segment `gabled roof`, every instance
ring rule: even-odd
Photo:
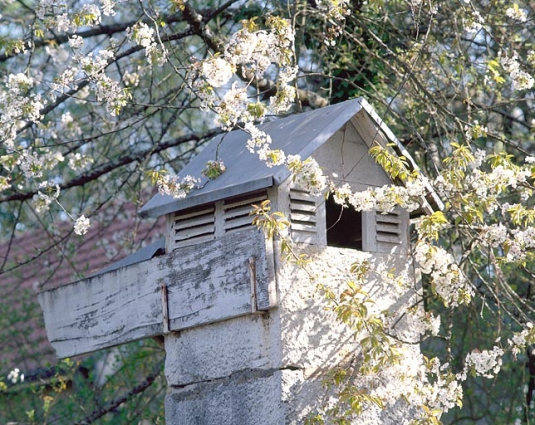
[[[285,165],[269,167],[255,155],[247,150],[246,145],[249,135],[240,129],[216,137],[179,173],[180,178],[189,175],[199,178],[208,160],[221,159],[226,167],[226,171],[216,179],[212,180],[203,177],[199,189],[195,189],[182,199],[176,199],[170,196],[157,194],[139,211],[142,216],[156,217],[169,213],[217,201],[226,198],[278,185],[290,176],[290,172]],[[272,137],[271,149],[280,149],[287,155],[300,155],[302,160],[306,159],[357,114],[362,111],[368,116],[387,139],[387,143],[394,143],[397,153],[405,156],[409,161],[413,169],[417,167],[412,158],[378,116],[364,98],[356,99],[276,120],[262,124],[258,127]]]

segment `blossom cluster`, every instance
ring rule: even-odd
[[[5,90],[0,89],[0,104],[3,105],[0,117],[0,141],[9,148],[14,149],[15,145],[16,130],[23,121],[37,123],[42,119],[41,112],[45,105],[41,95],[31,92],[34,85],[34,79],[23,73],[17,74],[9,74],[5,79]]]
[[[507,17],[513,19],[522,23],[525,23],[527,20],[527,15],[525,10],[519,8],[518,4],[514,3],[512,7],[507,8],[505,13]]]
[[[148,26],[146,23],[139,22],[126,30],[128,38],[144,48],[147,59],[152,63],[156,63],[161,66],[167,62],[168,58],[168,51],[162,44],[159,48],[154,35],[154,29]]]
[[[83,155],[78,152],[73,154],[69,157],[68,164],[71,169],[75,171],[80,171],[84,169],[89,166],[93,162],[93,158],[89,157],[90,156]]]
[[[327,182],[326,178],[318,164],[313,158],[309,158],[304,161],[302,161],[299,155],[289,155],[287,159],[288,168],[292,171],[294,183],[297,187],[304,189],[315,195],[321,195],[327,187]]]
[[[458,375],[454,375],[448,372],[450,365],[446,363],[441,364],[440,360],[436,357],[422,363],[422,374],[419,380],[415,383],[416,387],[415,391],[422,399],[424,405],[442,412],[445,412],[461,403],[463,393],[461,384],[462,376]]]
[[[212,160],[207,162],[205,168],[202,172],[202,174],[210,179],[215,179],[226,171],[226,167],[223,162],[224,161],[218,160]]]
[[[89,229],[90,225],[90,220],[83,215],[82,215],[75,220],[74,228],[74,232],[78,235],[85,235]]]
[[[334,0],[320,0],[316,2],[318,9],[327,14],[328,17],[336,21],[339,21],[345,19],[345,17],[351,14],[351,8],[349,0],[342,0],[338,1]]]
[[[260,160],[264,161],[268,167],[284,164],[286,160],[286,155],[280,150],[272,150],[270,147],[272,140],[269,135],[255,126],[252,122],[249,122],[244,125],[244,129],[250,136],[247,142],[247,149],[252,153],[256,153]]]
[[[216,124],[227,130],[231,130],[240,122],[246,126],[244,130],[251,134],[250,150],[257,152],[264,159],[270,158],[269,143],[264,135],[260,135],[260,130],[252,128],[253,121],[262,121],[268,112],[275,114],[287,111],[295,99],[296,91],[292,83],[297,74],[298,68],[292,64],[294,35],[292,27],[287,20],[272,17],[267,20],[268,30],[259,30],[253,22],[246,22],[243,29],[235,33],[228,42],[222,54],[193,64],[190,76],[190,84],[202,101],[203,108],[213,110],[217,113]],[[265,105],[260,102],[249,103],[247,92],[250,83],[261,80],[272,65],[277,66],[276,94],[270,97],[269,105]],[[235,80],[220,98],[219,89],[229,84],[236,74],[247,80],[246,84]],[[279,163],[285,162],[280,158]]]
[[[11,370],[7,376],[7,380],[11,382],[12,384],[16,384],[19,382],[24,382],[25,377],[23,373],[21,373],[19,368],[13,368],[15,369]]]
[[[510,57],[502,57],[502,65],[506,72],[508,72],[510,77],[513,82],[513,87],[517,90],[528,90],[532,88],[535,82],[534,78],[526,72],[520,69],[520,64],[517,53],[516,52]]]
[[[171,176],[166,174],[159,177],[157,181],[157,185],[159,193],[163,195],[169,195],[177,199],[184,198],[187,194],[193,190],[200,181],[199,179],[189,175],[182,178],[178,176]]]
[[[484,18],[481,15],[479,11],[474,9],[467,13],[466,16],[464,26],[465,31],[472,33],[476,33],[483,29],[485,22]]]
[[[494,346],[492,350],[482,350],[484,351],[475,350],[467,354],[465,361],[465,371],[469,371],[479,376],[490,378],[492,378],[500,371],[502,363],[502,358],[504,351],[501,347]]]
[[[514,357],[521,353],[526,347],[526,345],[535,343],[535,329],[533,323],[529,322],[526,324],[526,328],[516,333],[508,340],[508,344]]]
[[[452,255],[447,252],[441,247],[432,245],[421,240],[417,245],[414,251],[414,257],[421,269],[422,273],[430,275],[433,289],[446,306],[454,307],[463,304],[468,304],[473,296],[474,292],[457,265]]]
[[[348,184],[344,184],[339,186],[331,182],[330,187],[336,202],[341,205],[350,205],[357,211],[370,211],[375,210],[387,213],[392,212],[395,208],[400,207],[405,209],[410,212],[418,209],[421,205],[422,197],[425,196],[429,189],[427,180],[421,176],[417,178],[406,182],[405,186],[389,185],[369,188],[363,191],[353,192]]]
[[[101,7],[95,4],[85,3],[77,13],[67,9],[65,4],[59,3],[52,0],[40,0],[37,5],[36,10],[36,14],[39,19],[54,27],[59,32],[76,32],[79,27],[89,27],[99,25],[102,20],[102,15],[112,15],[116,12],[113,11],[114,4],[112,0],[107,0],[103,1]]]
[[[33,205],[37,213],[41,214],[49,210],[49,207],[51,203],[57,200],[60,194],[60,189],[59,185],[49,182],[45,181],[40,183],[38,192],[33,198]]]

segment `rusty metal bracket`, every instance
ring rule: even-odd
[[[251,311],[252,313],[256,313],[258,311],[257,307],[256,278],[256,261],[254,257],[250,257],[248,267],[249,265],[249,270],[251,289]]]
[[[163,334],[167,334],[170,332],[169,323],[169,319],[168,296],[168,290],[167,286],[165,282],[161,282],[161,290],[162,304],[163,326]]]

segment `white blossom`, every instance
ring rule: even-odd
[[[465,31],[469,32],[470,33],[476,33],[482,29],[485,22],[484,18],[481,15],[478,10],[472,10],[471,17],[470,15],[465,24]]]
[[[505,13],[507,17],[518,21],[523,23],[527,21],[527,15],[525,10],[519,8],[518,4],[515,3],[513,6],[508,8]]]
[[[517,90],[527,90],[532,88],[535,82],[532,76],[526,72],[520,69],[520,64],[518,60],[518,55],[515,51],[511,57],[503,57],[501,62],[504,69],[508,72],[510,77],[513,82],[513,87]]]
[[[90,220],[83,215],[82,215],[77,219],[76,220],[74,226],[74,232],[78,235],[85,235],[87,232],[90,226]]]
[[[294,184],[298,187],[308,191],[314,195],[322,195],[327,187],[327,180],[320,167],[314,158],[309,158],[302,162],[299,155],[289,155],[287,158],[287,163],[293,173],[293,178]]]
[[[501,223],[497,223],[499,224],[494,224],[487,226],[483,228],[482,236],[486,241],[489,244],[493,247],[497,247],[504,243],[508,239],[507,228]]]
[[[67,13],[62,13],[64,14],[56,15],[56,29],[60,32],[68,32],[72,31],[72,32],[76,31],[77,27],[70,19]]]
[[[18,161],[23,172],[26,178],[38,178],[42,176],[42,173],[44,164],[41,158],[40,158],[34,153],[30,149],[23,152]]]
[[[116,3],[112,0],[100,0],[100,2],[102,6],[102,11],[104,15],[109,16],[115,16],[116,13],[114,9]]]
[[[83,16],[87,17],[85,20],[85,24],[89,26],[98,25],[101,23],[101,13],[100,9],[97,5],[93,4],[84,4],[80,13]]]
[[[475,350],[468,354],[465,359],[465,370],[473,370],[477,375],[489,378],[492,378],[500,371],[502,363],[502,356],[505,352],[501,348],[494,346],[492,350],[485,350],[481,351]]]
[[[25,375],[21,373],[19,368],[13,368],[15,369],[11,370],[7,376],[7,380],[11,382],[13,384],[15,384],[19,382],[24,382],[25,377],[23,376]]]
[[[142,47],[145,48],[146,57],[150,60],[151,64],[155,62],[159,65],[163,65],[167,61],[168,53],[164,46],[160,46],[159,50],[155,38],[155,30],[142,22],[137,22],[134,26],[127,28],[126,32],[129,39],[135,42]]]
[[[158,179],[157,185],[159,193],[165,195],[169,195],[176,199],[180,199],[185,197],[200,181],[199,179],[188,175],[182,178],[175,176],[165,175]]]
[[[91,157],[85,156],[77,152],[69,157],[69,159],[68,163],[69,167],[75,171],[79,171],[84,169],[85,168],[93,162],[93,160]]]
[[[434,291],[447,306],[455,307],[461,304],[467,304],[473,296],[474,291],[464,277],[451,255],[442,248],[422,241],[416,245],[414,252],[414,258],[419,265],[422,273],[430,275]]]
[[[72,35],[69,39],[68,44],[74,49],[80,49],[83,47],[84,43],[84,39],[81,37],[77,35]]]
[[[211,59],[207,60],[202,63],[202,72],[208,83],[213,87],[219,87],[225,84],[232,78],[233,74],[232,65],[225,60],[219,57],[216,57]]]

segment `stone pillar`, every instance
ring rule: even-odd
[[[318,281],[337,289],[350,278],[349,265],[363,256],[399,268],[408,266],[407,256],[391,256],[384,254],[368,254],[353,250],[306,245],[306,251],[313,257],[309,269],[319,279],[313,283],[306,273],[289,264],[276,266],[278,307],[266,313],[252,314],[167,335],[165,341],[167,356],[165,371],[168,383],[168,394],[166,400],[166,425],[277,425],[302,423],[308,415],[326,404],[325,389],[322,384],[325,372],[334,366],[339,365],[358,349],[349,329],[338,322],[332,313],[324,309],[326,302],[316,289]],[[369,282],[366,288],[383,308],[408,300],[412,294],[407,293],[404,300],[380,282]],[[354,423],[402,423],[402,411],[381,413],[382,419],[372,412]]]

